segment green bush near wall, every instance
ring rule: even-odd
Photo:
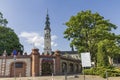
[[[106,73],[107,71],[107,76],[110,77],[116,77],[120,76],[120,68],[108,67],[96,67],[98,68],[94,68],[86,69],[84,71],[85,75],[96,75],[100,76],[104,78],[106,78]]]

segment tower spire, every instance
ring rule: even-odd
[[[49,15],[48,14],[48,10],[47,8],[47,13],[46,17],[45,28],[44,27],[45,30],[48,29],[51,31],[50,26]]]

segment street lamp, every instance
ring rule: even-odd
[[[15,65],[16,59],[16,55],[14,55],[14,74],[15,80],[16,80],[16,70]]]
[[[16,80],[16,66],[15,65],[17,52],[16,50],[13,50],[14,62],[14,76],[15,80]]]

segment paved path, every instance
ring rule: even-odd
[[[46,76],[34,77],[23,77],[19,78],[17,77],[16,79],[14,78],[0,78],[0,80],[79,80],[84,80],[84,76],[82,75],[78,75],[77,74],[78,78],[74,78],[76,77],[72,75],[73,76],[67,76],[67,79],[65,79],[65,76],[53,76],[55,77],[50,76]],[[85,78],[85,80],[107,80],[107,79],[102,78],[98,76],[90,76],[86,75]],[[108,80],[115,80],[120,80],[120,77],[111,77],[113,78],[108,78]]]

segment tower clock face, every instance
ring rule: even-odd
[[[49,30],[45,30],[45,33],[49,33]]]
[[[46,33],[47,33],[46,29],[45,32]]]

